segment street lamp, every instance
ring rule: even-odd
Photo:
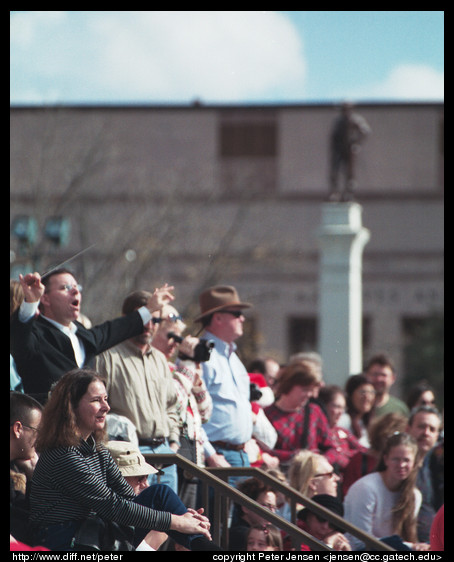
[[[44,229],[44,236],[58,246],[66,246],[68,242],[69,238],[70,230],[70,224],[69,219],[61,216],[52,216],[54,217],[49,217],[46,221]]]
[[[18,215],[13,221],[11,228],[11,232],[19,240],[19,255],[26,255],[30,249],[35,245],[38,231],[36,219],[27,215]]]
[[[11,226],[11,235],[18,240],[18,259],[13,258],[11,266],[10,277],[15,278],[19,275],[17,274],[32,271],[39,271],[41,258],[44,253],[44,247],[41,241],[38,241],[38,227],[36,219],[31,216],[23,214],[15,217]],[[67,245],[69,240],[70,232],[70,222],[68,218],[61,216],[51,216],[46,219],[42,234],[43,239],[51,243],[54,250]]]

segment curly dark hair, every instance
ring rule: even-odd
[[[262,493],[271,492],[269,491],[276,492],[272,486],[266,484],[260,480],[254,477],[245,479],[239,483],[237,487],[239,491],[243,493],[253,500],[257,500]]]
[[[81,399],[87,391],[89,385],[95,381],[100,381],[105,385],[105,381],[96,371],[88,369],[75,369],[62,376],[51,390],[50,397],[43,410],[41,423],[36,443],[36,450],[41,451],[52,448],[78,446],[81,439],[81,435],[76,418],[76,410]],[[94,438],[98,443],[106,441],[106,428],[94,434]]]

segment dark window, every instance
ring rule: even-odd
[[[439,407],[443,407],[444,399],[444,317],[436,314],[428,317],[402,317],[403,352],[403,369],[402,378],[403,388],[407,389],[418,381],[425,380],[435,388],[436,400]]]
[[[315,317],[290,317],[288,323],[288,337],[289,355],[300,352],[307,351],[317,351],[317,321]]]
[[[220,132],[219,153],[220,157],[275,157],[277,152],[277,128],[275,123],[257,123],[237,122],[235,123],[221,123],[220,128]]]
[[[288,323],[288,339],[289,355],[300,352],[307,351],[317,351],[318,347],[318,325],[316,317],[290,317]],[[370,344],[371,338],[371,322],[369,317],[364,317],[362,325],[362,340],[363,350],[367,350]]]

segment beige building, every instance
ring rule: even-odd
[[[197,296],[204,287],[217,283],[235,284],[242,298],[255,304],[251,316],[255,347],[243,351],[249,356],[271,354],[284,361],[290,353],[304,349],[317,349],[318,260],[319,254],[317,231],[329,191],[328,138],[339,108],[333,105],[194,106],[138,106],[11,108],[11,220],[24,215],[37,220],[36,240],[28,247],[11,235],[12,276],[22,267],[42,270],[95,243],[94,247],[71,263],[85,289],[84,312],[94,323],[118,314],[125,294],[137,288],[152,288],[166,281],[176,286],[176,304],[189,319],[198,311]],[[356,201],[362,205],[363,226],[371,232],[363,254],[363,355],[384,349],[393,356],[401,372],[404,367],[403,344],[411,326],[443,310],[443,104],[362,104],[355,108],[367,121],[372,131],[363,144],[356,160]],[[59,246],[42,235],[47,218],[58,216],[69,220],[71,228],[66,245]]]

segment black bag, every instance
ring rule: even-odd
[[[74,551],[134,551],[135,549],[133,541],[134,537],[134,528],[116,523],[112,521],[105,521],[95,514],[91,514],[83,521],[75,535],[74,540]]]

